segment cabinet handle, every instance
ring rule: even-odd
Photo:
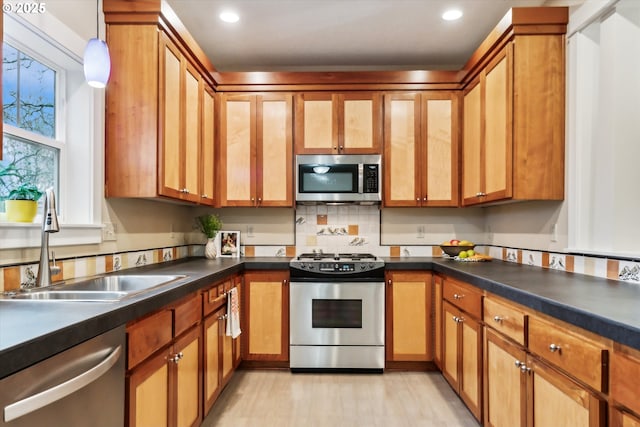
[[[283,286],[287,286],[288,282],[288,281],[287,279],[283,279]]]
[[[456,323],[460,323],[464,322],[464,318],[462,317],[452,316],[452,318]]]
[[[174,356],[169,358],[169,362],[170,361],[177,364],[184,356],[182,352],[180,352],[174,355]]]
[[[498,323],[502,322],[503,321],[503,317],[497,315],[493,317],[493,320]]]
[[[339,148],[341,151],[344,150],[344,146],[339,146]]]
[[[549,351],[553,353],[557,351],[558,352],[560,353],[561,351],[561,346],[551,343],[549,347]]]
[[[201,198],[206,198],[204,199],[208,198],[208,195],[207,194],[203,194],[202,193]]]
[[[515,360],[515,367],[517,368],[521,368],[522,366],[526,366],[526,364],[525,363],[518,360]]]
[[[524,373],[528,373],[532,370],[523,363],[520,367],[521,372]]]
[[[392,280],[390,279],[388,279],[387,283],[390,287],[392,284]]]
[[[477,194],[476,192],[476,197],[481,197],[486,196],[486,193],[482,192],[478,192]]]
[[[458,300],[463,298],[465,296],[462,294],[463,295],[455,293],[453,296],[454,299]]]

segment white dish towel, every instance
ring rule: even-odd
[[[236,286],[228,292],[227,297],[227,310],[226,333],[227,336],[230,336],[235,339],[241,334],[240,323],[240,316],[239,303],[238,292]]]

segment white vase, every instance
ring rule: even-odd
[[[215,259],[217,256],[217,251],[215,243],[215,238],[208,238],[207,242],[205,246],[205,251],[204,251],[206,259]]]

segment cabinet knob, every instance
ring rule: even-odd
[[[465,296],[460,294],[455,293],[453,296],[454,299],[458,300],[463,298]]]
[[[524,364],[523,363],[520,367],[521,372],[524,373],[529,373],[531,370],[532,369],[528,367]]]
[[[340,146],[339,148],[340,150],[344,150],[344,146]]]
[[[334,146],[333,149],[336,150],[339,148],[336,146]]]
[[[176,354],[169,358],[169,362],[170,361],[177,364],[184,356],[182,352],[180,352]]]
[[[549,347],[549,351],[553,353],[556,352],[561,352],[561,346],[551,343]]]
[[[208,195],[206,194],[202,194],[201,197],[202,198],[206,199],[207,197],[208,199]]]
[[[427,197],[425,197],[427,196],[423,197],[422,201],[423,199],[423,201],[427,201]]]
[[[476,197],[481,197],[486,196],[486,193],[482,192],[478,192],[477,194],[476,192]]]
[[[415,201],[420,202],[420,198],[419,197],[415,199],[417,200]]]
[[[517,368],[521,368],[521,367],[526,365],[525,363],[518,360],[515,360],[515,367]]]
[[[493,317],[493,320],[498,323],[502,322],[503,321],[503,317],[497,315]]]
[[[392,283],[392,280],[390,279],[388,279],[387,283],[390,287]]]

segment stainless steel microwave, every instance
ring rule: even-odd
[[[372,203],[381,202],[381,187],[382,179],[380,155],[353,155],[345,154],[341,155],[296,155],[296,202],[351,202]]]

